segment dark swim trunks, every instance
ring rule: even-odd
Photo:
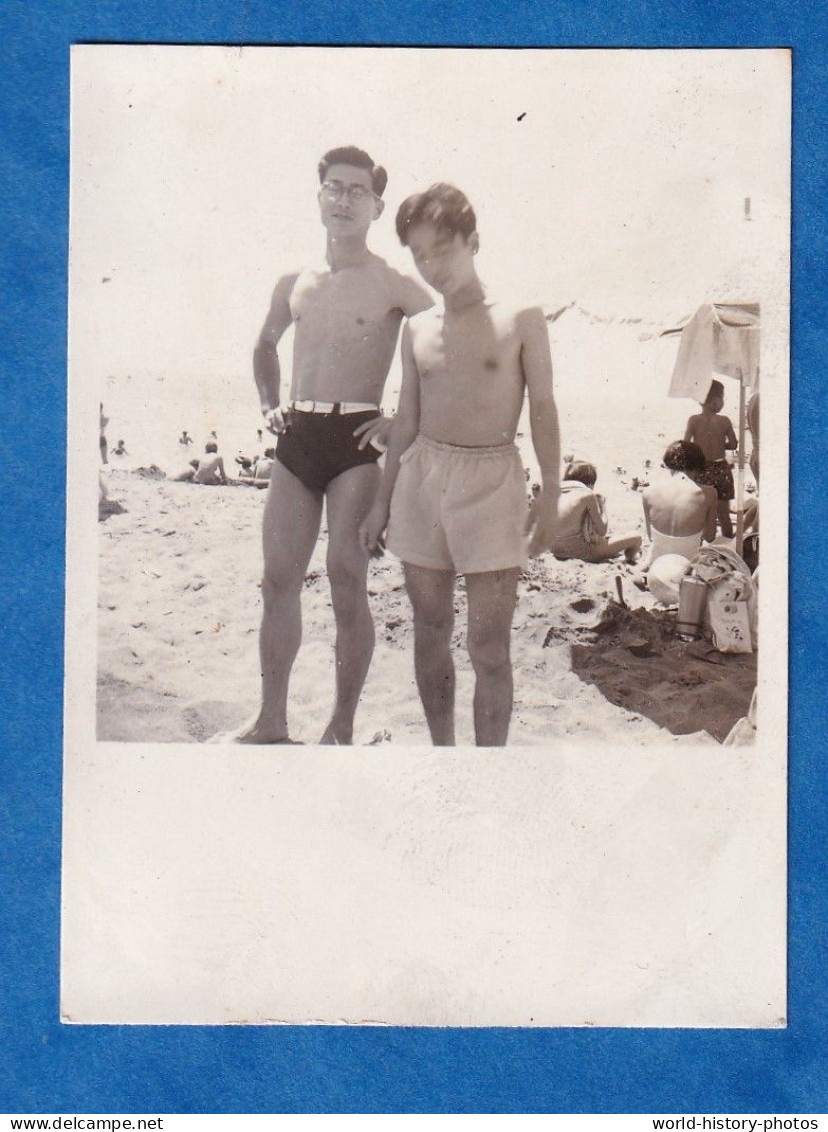
[[[735,494],[733,475],[730,466],[725,459],[706,463],[704,472],[700,482],[707,485],[715,487],[719,501],[732,500]]]
[[[352,434],[360,426],[380,415],[376,409],[347,414],[303,412],[291,409],[287,413],[286,429],[277,437],[276,458],[310,490],[323,491],[333,479],[353,467],[377,462],[381,452],[369,442],[363,449],[358,448],[362,437],[356,437]]]

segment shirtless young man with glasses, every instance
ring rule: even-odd
[[[260,637],[262,700],[258,716],[232,736],[235,741],[258,744],[288,743],[287,699],[289,676],[301,642],[301,592],[307,567],[317,540],[324,503],[329,531],[327,567],[336,626],[336,701],[320,743],[351,744],[355,712],[373,654],[374,628],[367,597],[368,558],[359,541],[359,528],[371,505],[381,476],[376,463],[391,427],[379,408],[402,320],[428,308],[433,300],[418,283],[393,269],[366,247],[370,225],[382,215],[387,174],[366,152],[349,146],[327,152],[319,165],[319,209],[326,236],[326,256],[317,264],[279,278],[254,354],[254,373],[266,425],[278,438],[263,526],[264,572],[262,588],[264,608]],[[292,388],[283,401],[277,345],[292,323],[295,328]]]

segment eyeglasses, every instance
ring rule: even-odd
[[[347,185],[338,181],[324,181],[321,186],[321,190],[326,197],[333,201],[337,201],[346,195],[350,202],[358,204],[375,195],[371,190],[360,184]]]

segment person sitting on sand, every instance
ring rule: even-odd
[[[227,483],[223,459],[218,453],[218,447],[216,443],[211,441],[205,445],[205,456],[200,460],[193,476],[192,482],[203,485],[223,485]]]
[[[702,406],[702,412],[689,418],[683,440],[696,443],[701,449],[706,462],[703,482],[716,488],[718,501],[717,507],[718,519],[722,534],[728,538],[733,538],[733,528],[730,513],[730,503],[735,494],[733,475],[725,451],[738,449],[738,443],[730,419],[720,414],[724,404],[724,385],[715,379]]]
[[[289,742],[287,715],[288,680],[301,643],[301,595],[307,567],[318,539],[323,509],[328,513],[327,567],[336,631],[336,701],[320,742],[334,745],[352,743],[355,713],[373,653],[375,633],[367,595],[367,561],[357,533],[374,497],[380,474],[377,462],[392,425],[379,408],[403,318],[428,308],[433,300],[418,283],[392,268],[366,246],[369,230],[383,213],[387,173],[363,150],[348,145],[328,151],[319,163],[318,207],[326,236],[326,257],[310,266],[280,277],[254,353],[254,373],[266,429],[278,436],[263,524],[264,570],[262,589],[264,610],[260,634],[261,706],[255,719],[225,740],[264,744]],[[290,398],[284,403],[277,346],[290,325],[294,325],[294,361]]]
[[[275,447],[270,447],[265,450],[264,455],[257,459],[253,468],[253,481],[255,485],[260,488],[265,488],[269,485],[272,474],[276,453]]]
[[[635,562],[640,551],[642,541],[639,536],[628,536],[611,540],[607,536],[608,527],[604,497],[593,490],[597,477],[596,466],[584,461],[571,461],[565,469],[558,512],[559,520],[551,550],[557,559],[576,559],[592,563],[604,562],[623,552],[627,563]]]
[[[717,515],[717,494],[714,487],[699,482],[705,475],[705,457],[700,447],[694,443],[683,440],[672,443],[664,453],[663,462],[671,474],[669,478],[658,479],[641,494],[647,534],[651,541],[651,550],[646,570],[657,558],[670,554],[676,554],[691,560],[698,551],[703,538],[710,542],[716,537]]]
[[[443,295],[444,304],[409,319],[402,338],[402,388],[379,493],[360,531],[367,554],[381,555],[386,525],[388,548],[403,561],[406,587],[413,608],[415,675],[433,744],[455,744],[454,698],[455,676],[451,651],[456,573],[465,574],[468,603],[467,647],[475,674],[474,727],[478,746],[503,746],[507,740],[514,698],[510,645],[518,577],[526,556],[527,515],[533,528],[529,551],[537,554],[553,540],[559,492],[560,453],[547,325],[541,308],[502,303],[487,294],[474,268],[479,242],[475,214],[465,195],[452,185],[438,184],[403,201],[395,223],[401,243],[409,247],[422,278]],[[541,472],[542,488],[530,513],[527,508],[523,465],[514,440],[527,388],[533,446]]]

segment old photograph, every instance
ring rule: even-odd
[[[500,50],[93,46],[72,49],[67,610],[62,1012],[66,1022],[767,1026],[784,1025],[790,168],[790,54],[782,50]]]

